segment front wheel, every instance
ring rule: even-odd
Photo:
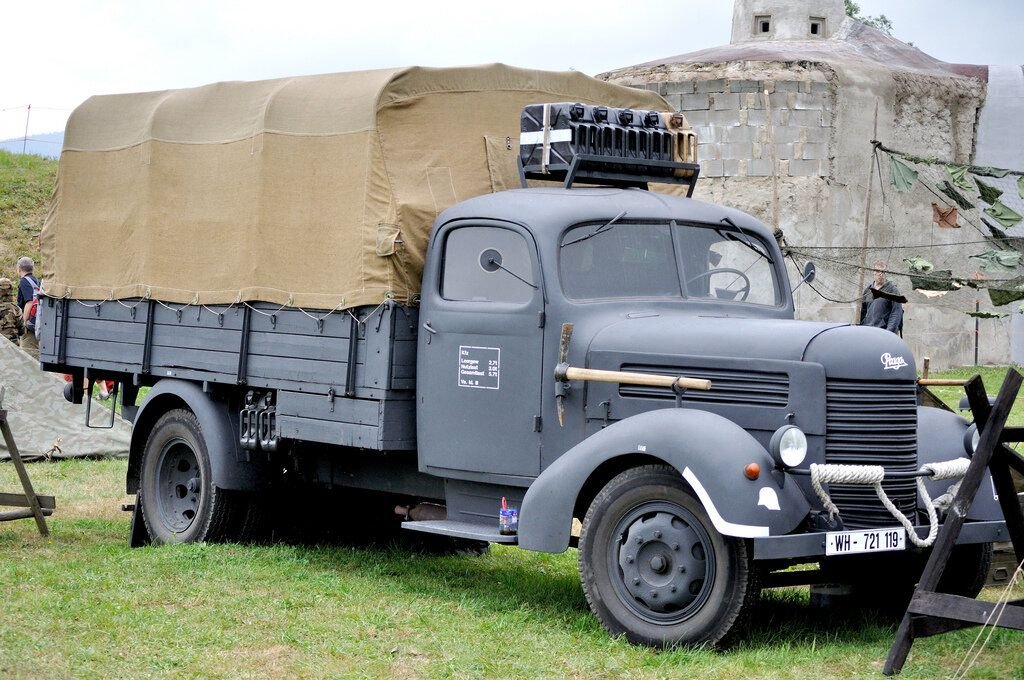
[[[139,494],[143,519],[150,538],[155,543],[183,543],[237,539],[239,526],[245,509],[244,499],[213,485],[209,450],[198,421],[190,410],[174,409],[160,417],[149,434],[143,453]]]
[[[722,536],[715,530],[704,509],[675,470],[667,466],[653,465],[629,469],[611,480],[595,498],[584,519],[579,545],[579,569],[583,589],[592,610],[612,635],[622,634],[633,643],[662,647],[673,645],[717,645],[736,629],[758,596],[755,575],[744,541]]]

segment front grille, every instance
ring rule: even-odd
[[[708,391],[690,390],[684,393],[683,402],[690,404],[706,404],[752,405],[759,407],[786,407],[789,397],[789,377],[787,373],[749,371],[708,368],[695,368],[678,366],[622,365],[621,370],[629,372],[648,373],[663,375],[679,375],[689,378],[712,380],[712,389]],[[671,388],[620,384],[619,396],[655,399],[674,400],[675,396]]]
[[[828,379],[826,383],[827,419],[826,462],[836,464],[867,465],[882,465],[889,471],[913,471],[917,469],[917,407],[916,386],[913,381],[875,382],[839,379]],[[845,527],[852,529],[892,526],[898,523],[879,501],[871,485],[837,485],[828,486],[831,498],[838,508]],[[883,481],[882,487],[899,510],[914,522],[916,513],[916,486],[913,478]]]

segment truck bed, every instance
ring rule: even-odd
[[[279,434],[286,438],[379,450],[415,449],[415,381],[417,309],[394,303],[338,311],[304,310],[261,303],[224,305],[172,305],[153,300],[104,301],[43,298],[40,317],[40,360],[47,370],[111,377],[137,385],[150,385],[165,377],[276,391]]]

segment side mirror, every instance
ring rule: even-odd
[[[816,266],[813,262],[809,261],[805,264],[801,281],[791,290],[794,292],[798,289],[805,283],[812,282],[816,276]]]

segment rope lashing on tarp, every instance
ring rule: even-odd
[[[810,464],[811,485],[830,517],[834,518],[839,511],[822,484],[841,484],[872,485],[882,504],[906,530],[909,539],[916,547],[927,548],[935,542],[939,528],[936,508],[943,510],[949,507],[960,485],[960,480],[949,487],[946,492],[933,501],[929,496],[922,477],[916,478],[917,490],[927,511],[929,522],[929,533],[923,540],[918,536],[913,525],[888,497],[882,485],[885,475],[885,468],[881,466],[825,464]],[[966,473],[971,461],[965,457],[951,460],[924,464],[919,470],[934,480],[962,478]]]

